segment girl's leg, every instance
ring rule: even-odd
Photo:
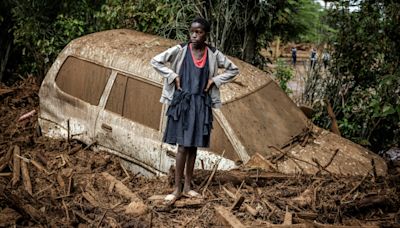
[[[191,188],[190,186],[193,175],[194,167],[197,154],[197,147],[190,147],[190,149],[188,148],[186,164],[186,168],[185,181],[184,185],[183,192],[188,192],[192,189]]]
[[[175,180],[175,185],[173,194],[178,197],[181,195],[181,181],[185,167],[185,163],[187,159],[188,151],[188,149],[184,147],[179,145],[178,148],[178,152],[176,156],[176,161]]]

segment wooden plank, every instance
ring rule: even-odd
[[[248,204],[247,203],[243,203],[243,205],[248,213],[249,213],[253,216],[257,216],[258,215],[258,211]],[[224,186],[222,186],[222,188],[229,197],[231,197],[231,198],[236,200],[236,197],[234,193],[233,193]]]
[[[289,212],[288,207],[287,205],[286,208],[286,212],[284,218],[284,223],[282,224],[287,225],[292,225],[292,213]]]
[[[222,206],[215,206],[215,210],[218,216],[223,224],[228,225],[234,228],[243,228],[245,227],[236,216],[233,215],[229,210]]]
[[[190,198],[186,198],[188,199],[181,199],[176,201],[174,205],[178,208],[189,207],[200,207],[204,206],[204,200],[202,199]]]
[[[20,179],[21,167],[21,161],[19,157],[17,156],[20,156],[20,150],[19,146],[15,145],[14,148],[13,166],[13,171],[12,186],[16,186]]]
[[[6,154],[5,156],[4,154],[4,156],[0,158],[0,172],[7,167],[9,162],[12,157],[13,153],[13,148],[15,147],[10,147]]]
[[[148,208],[147,206],[137,193],[132,192],[127,186],[113,176],[106,172],[101,173],[105,179],[109,182],[111,183],[115,183],[114,185],[116,192],[125,197],[131,200],[131,202],[126,208],[126,213],[138,215],[142,215],[148,212]]]
[[[21,166],[22,177],[24,185],[25,190],[31,195],[33,194],[32,189],[32,185],[31,183],[29,171],[27,163],[24,161],[22,161]]]
[[[237,196],[239,197],[236,197],[235,201],[231,207],[230,209],[231,211],[238,210],[239,210],[239,209],[243,203],[245,198],[241,195]]]

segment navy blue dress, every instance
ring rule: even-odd
[[[192,58],[191,48],[188,47],[181,67],[180,74],[181,90],[176,90],[172,101],[167,111],[168,119],[164,135],[163,141],[169,144],[175,145],[177,144],[186,147],[209,147],[212,124],[213,119],[212,115],[211,98],[209,94],[204,91],[208,81],[209,75],[209,69],[208,56],[204,67],[199,68],[195,65]]]

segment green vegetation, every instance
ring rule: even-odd
[[[332,104],[339,123],[339,128],[344,136],[354,141],[369,147],[376,152],[394,146],[399,146],[400,138],[400,48],[400,32],[398,28],[400,5],[391,1],[380,0],[378,1],[336,1],[327,17],[331,26],[338,32],[334,35],[329,37],[332,51],[332,59],[329,77],[318,82],[321,86],[319,99],[328,98]],[[329,119],[321,108],[315,122],[325,127],[329,126]],[[350,5],[354,7],[354,11],[349,10]]]
[[[211,21],[213,29],[210,38],[211,43],[226,53],[240,58],[250,63],[260,66],[264,66],[267,60],[258,53],[261,48],[266,48],[271,40],[276,36],[281,35],[282,28],[286,26],[295,28],[293,18],[299,11],[294,10],[302,5],[293,0],[283,0],[264,1],[252,0],[248,1],[234,0],[223,1],[217,0],[198,1],[180,0],[173,1],[167,0],[101,0],[97,1],[87,0],[82,1],[72,0],[62,1],[62,3],[46,0],[41,1],[33,0],[29,1],[21,0],[5,0],[0,2],[0,29],[1,33],[0,52],[1,63],[0,74],[0,81],[13,81],[19,78],[17,75],[33,74],[41,80],[62,48],[72,39],[90,33],[103,30],[117,28],[128,28],[183,41],[187,40],[187,30],[189,22],[197,15],[203,16]],[[299,33],[307,30],[303,29],[293,30],[287,36],[299,36]],[[312,0],[302,0],[301,3],[312,2]]]
[[[283,11],[282,10],[278,16],[278,22],[274,28],[274,33],[280,36],[283,41],[293,41],[297,43],[303,43],[307,42],[314,43],[320,43],[322,38],[322,34],[323,34],[332,29],[326,24],[322,22],[325,16],[325,12],[321,6],[317,3],[313,1],[307,0],[290,0],[290,6]]]
[[[277,61],[277,65],[275,73],[275,77],[277,78],[279,82],[279,86],[288,94],[292,93],[291,89],[287,87],[288,82],[293,78],[293,71],[291,67],[286,64],[283,60],[279,59]]]

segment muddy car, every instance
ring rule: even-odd
[[[76,139],[98,150],[104,150],[121,157],[129,168],[144,175],[159,175],[167,173],[170,167],[175,161],[176,147],[161,142],[167,118],[165,114],[167,107],[159,102],[162,89],[162,78],[150,65],[151,58],[179,42],[130,30],[111,30],[87,35],[70,42],[59,55],[46,75],[39,92],[40,102],[39,122],[43,134],[49,137]],[[240,68],[240,73],[234,81],[221,87],[222,108],[213,110],[215,118],[210,149],[199,148],[196,168],[211,169],[216,161],[220,160],[219,169],[231,169],[247,163],[259,166],[266,163],[269,169],[286,173],[304,172],[313,173],[323,170],[328,172],[346,175],[362,175],[373,168],[380,175],[384,175],[387,169],[383,160],[371,152],[345,139],[314,126],[292,101],[266,73],[236,58],[230,58]]]

